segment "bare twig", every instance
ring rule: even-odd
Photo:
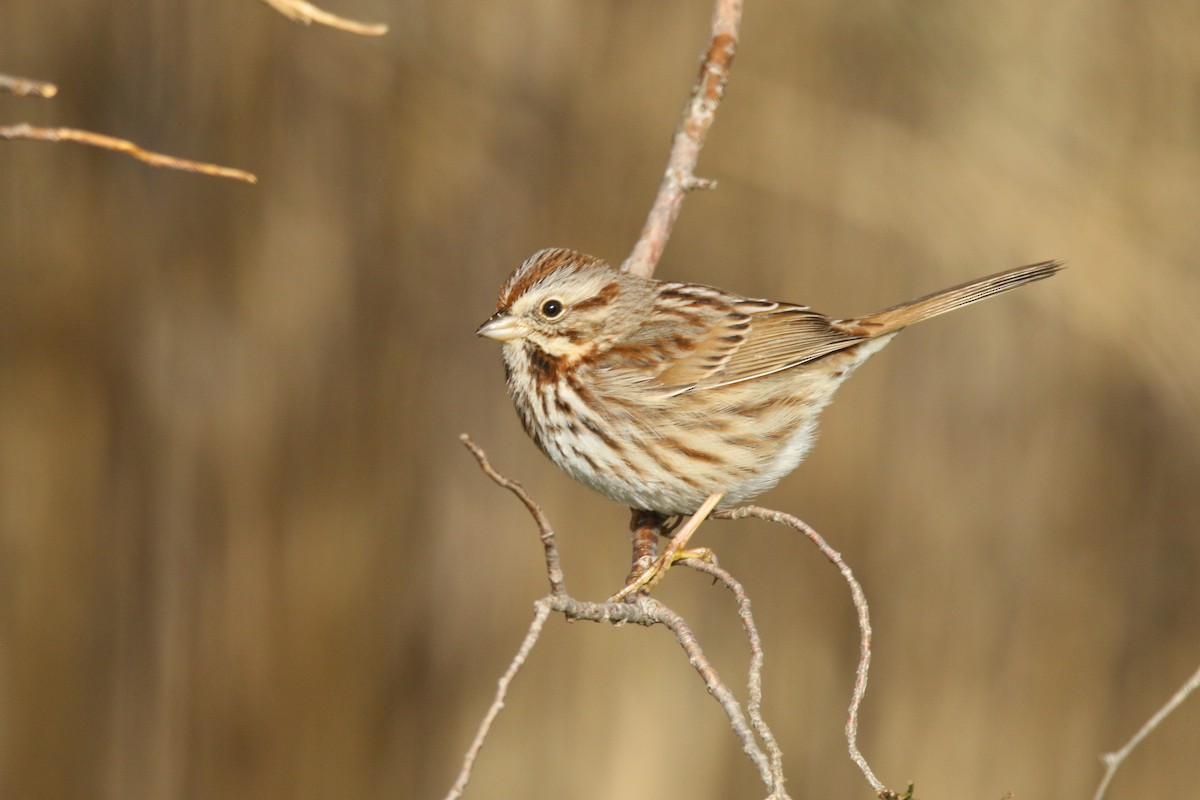
[[[652,275],[664,249],[687,192],[714,187],[716,182],[697,178],[694,172],[704,140],[724,93],[737,44],[743,8],[742,0],[715,0],[712,22],[712,39],[703,57],[698,77],[685,106],[679,126],[676,130],[662,182],[639,239],[621,268],[647,278]]]
[[[19,96],[35,96],[45,98],[52,98],[58,93],[57,85],[49,82],[0,74],[0,88]]]
[[[184,159],[146,150],[129,141],[88,131],[70,128],[42,128],[23,123],[0,127],[0,138],[52,142],[69,141],[125,153],[136,159],[155,167],[178,170],[234,179],[253,184],[258,182],[254,174],[238,169]]]
[[[505,673],[499,681],[495,697],[478,729],[475,737],[465,755],[463,765],[454,784],[446,796],[446,800],[455,800],[461,796],[471,776],[475,759],[485,742],[492,723],[504,706],[509,685],[535,645],[552,609],[544,598],[535,604],[535,615],[528,631],[517,652]]]
[[[681,563],[695,570],[712,576],[733,594],[739,606],[739,615],[746,633],[751,652],[751,660],[748,672],[748,693],[747,714],[754,729],[767,748],[770,758],[770,771],[773,790],[781,790],[785,779],[782,767],[782,752],[772,732],[761,715],[762,692],[762,669],[764,654],[761,641],[751,609],[749,599],[742,585],[728,572],[714,563],[700,559],[687,559]]]
[[[787,797],[782,785],[782,779],[776,780],[769,761],[758,745],[753,733],[732,693],[719,678],[715,670],[703,654],[696,638],[682,617],[652,598],[639,596],[637,603],[657,608],[655,619],[670,628],[689,657],[689,661],[701,676],[709,692],[721,705],[728,717],[732,728],[742,743],[743,750],[759,770],[760,778],[769,789],[772,800]]]
[[[458,799],[470,778],[475,760],[485,741],[492,723],[503,706],[509,684],[537,642],[548,614],[553,611],[572,621],[588,621],[613,624],[664,625],[672,631],[691,664],[704,681],[709,693],[720,703],[743,750],[758,770],[762,781],[769,788],[771,800],[787,800],[781,768],[781,759],[775,739],[760,717],[762,649],[744,590],[728,573],[711,565],[685,562],[723,582],[737,597],[752,649],[750,722],[748,723],[739,703],[712,666],[684,618],[654,598],[638,595],[625,602],[597,603],[577,600],[567,594],[558,556],[554,533],[541,509],[518,483],[504,476],[492,467],[485,453],[464,433],[460,438],[471,451],[482,469],[489,478],[518,497],[535,520],[542,538],[552,592],[537,602],[535,618],[522,644],[501,681],[496,696],[464,758],[464,763],[446,800]],[[772,754],[765,754],[755,738],[756,730]]]
[[[545,558],[548,578],[552,596],[566,595],[565,579],[557,549],[555,535],[543,511],[518,482],[511,480],[497,472],[491,465],[485,453],[471,438],[468,434],[462,433],[459,438],[471,452],[486,475],[497,484],[513,493],[524,505],[534,519],[538,526],[545,553]]]
[[[261,0],[293,21],[306,25],[317,23],[333,28],[361,35],[378,36],[388,33],[388,25],[380,23],[364,23],[344,18],[326,11],[304,0]]]
[[[869,608],[861,586],[838,552],[828,545],[818,532],[795,516],[782,512],[751,505],[732,509],[718,510],[713,517],[733,520],[754,517],[790,527],[802,533],[814,543],[819,549],[839,570],[849,586],[857,613],[860,630],[860,657],[845,730],[850,757],[860,769],[878,796],[885,798],[893,798],[901,796],[888,789],[875,775],[857,745],[858,715],[860,706],[866,691],[871,657],[871,640],[872,634],[869,617]]]
[[[1102,800],[1109,785],[1118,769],[1126,758],[1141,742],[1154,729],[1200,686],[1200,669],[1198,669],[1171,698],[1168,702],[1153,715],[1121,749],[1115,752],[1104,754],[1101,758],[1107,770],[1094,796],[1094,800]]]

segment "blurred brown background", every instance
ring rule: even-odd
[[[259,187],[153,169],[117,155],[71,145],[0,142],[0,796],[7,798],[441,798],[545,585],[535,530],[516,501],[487,482],[455,438],[466,429],[541,500],[560,532],[569,585],[577,596],[600,598],[617,588],[627,568],[627,512],[564,477],[527,442],[505,395],[497,346],[472,337],[505,274],[537,247],[567,244],[620,262],[638,234],[708,31],[708,2],[329,0],[330,10],[393,25],[382,40],[294,25],[254,0],[8,0],[0,11],[0,71],[56,81],[62,90],[52,102],[0,95],[0,120],[91,128],[172,153],[254,170]],[[921,798],[1089,798],[1100,775],[1097,754],[1117,747],[1197,666],[1200,607],[1200,343],[1200,5],[1176,2],[750,2],[730,88],[698,170],[721,188],[690,197],[658,273],[852,315],[981,275],[1047,257],[1071,262],[1062,276],[909,332],[844,387],[809,461],[762,501],[804,516],[847,556],[872,601],[877,648],[860,743],[886,783],[915,780]],[[467,793],[470,798],[758,798],[763,792],[716,707],[666,632],[554,622],[514,687]],[[858,639],[844,584],[807,543],[781,529],[750,522],[709,524],[700,534],[751,591],[767,647],[767,712],[783,745],[794,797],[869,797],[841,736]],[[1200,700],[1194,698],[1130,759],[1113,789],[1126,797],[1189,797],[1199,781]],[[659,593],[691,619],[730,685],[741,687],[747,656],[730,598],[682,570]]]

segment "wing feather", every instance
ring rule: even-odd
[[[755,379],[810,362],[863,341],[863,337],[834,327],[827,317],[806,307],[791,305],[777,305],[772,310],[752,315],[748,334],[735,353],[728,358],[720,371],[697,383],[695,389],[713,388]]]
[[[656,297],[653,313],[648,314],[635,333],[605,351],[597,366],[619,372],[630,371],[630,379],[636,383],[649,379],[661,386],[667,397],[751,380],[801,365],[861,342],[865,336],[834,325],[829,318],[804,306],[748,299],[711,287],[682,284],[665,284]]]

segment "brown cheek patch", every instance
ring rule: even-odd
[[[576,312],[597,309],[611,304],[619,294],[620,288],[616,282],[612,282],[603,287],[597,294],[585,300],[576,303],[571,310]]]

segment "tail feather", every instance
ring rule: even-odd
[[[858,318],[834,321],[833,325],[840,330],[860,336],[871,338],[894,332],[907,326],[981,300],[1051,276],[1066,266],[1061,261],[1047,261],[1014,269],[972,281]]]

